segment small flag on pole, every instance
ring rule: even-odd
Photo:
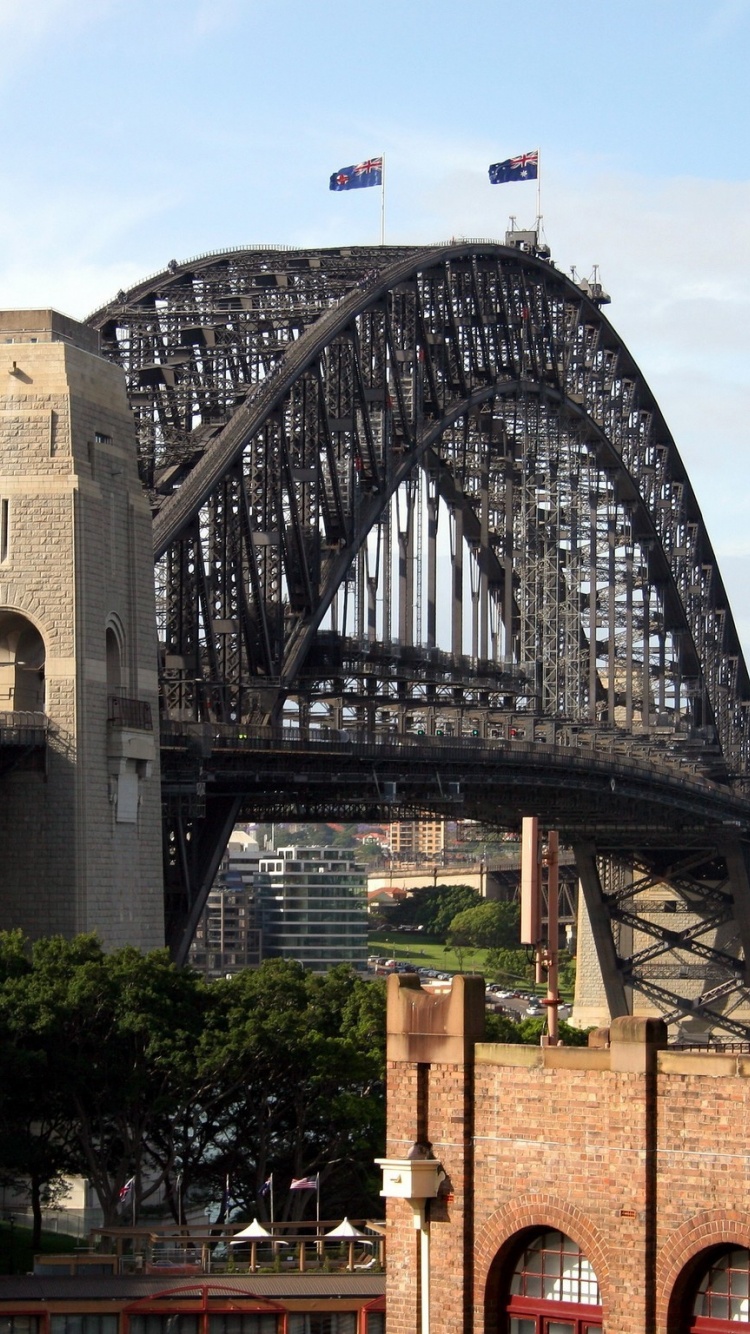
[[[538,150],[489,165],[489,179],[491,184],[497,184],[523,180],[538,179]]]
[[[132,1190],[135,1183],[135,1178],[134,1176],[127,1180],[120,1190],[119,1195],[119,1200],[124,1203],[128,1198]]]
[[[261,1187],[259,1193],[260,1197],[265,1197],[271,1192],[273,1183],[273,1173],[265,1181]]]
[[[375,186],[381,187],[383,178],[383,157],[379,156],[354,165],[345,167],[331,175],[329,185],[330,190],[337,191]]]
[[[317,1176],[309,1176],[298,1179],[292,1179],[290,1186],[290,1190],[317,1190],[318,1180]]]

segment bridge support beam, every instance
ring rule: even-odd
[[[167,940],[174,962],[181,967],[187,962],[189,950],[234,826],[237,822],[242,803],[241,796],[210,800],[205,818],[191,823],[189,839],[187,827],[179,819],[165,830],[165,845],[168,849],[172,841],[173,866],[168,868],[165,875],[168,907]]]
[[[627,996],[615,948],[610,917],[607,908],[596,860],[596,849],[594,843],[574,843],[573,850],[580,881],[582,896],[588,918],[602,981],[604,996],[610,1019],[627,1015],[629,1011]]]
[[[721,849],[725,859],[729,884],[728,888],[733,900],[734,910],[734,919],[740,938],[744,959],[744,986],[750,985],[750,848],[738,838],[724,840]]]

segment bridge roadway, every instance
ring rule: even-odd
[[[263,821],[411,819],[426,815],[461,816],[513,829],[518,827],[520,808],[538,814],[543,823],[558,829],[565,843],[595,836],[602,853],[632,848],[634,831],[645,846],[682,847],[687,836],[705,838],[729,827],[750,836],[750,800],[672,762],[652,747],[636,758],[618,746],[616,734],[588,733],[594,745],[570,747],[514,738],[485,740],[478,737],[368,735],[319,729],[166,721],[161,730],[164,795],[185,793],[192,785],[208,809],[213,802],[239,801],[237,817]]]
[[[408,819],[426,815],[460,817],[517,827],[520,811],[534,812],[573,849],[599,952],[612,966],[603,979],[610,1010],[625,1013],[635,987],[675,1021],[685,1014],[739,1035],[747,1030],[746,1021],[715,1007],[731,994],[735,1006],[746,997],[744,963],[737,950],[736,925],[745,925],[726,870],[748,883],[742,841],[750,836],[750,802],[677,763],[665,748],[636,758],[618,749],[616,735],[590,734],[596,745],[571,747],[515,738],[486,740],[477,737],[377,736],[295,729],[167,722],[162,729],[163,796],[184,811],[188,800],[202,837],[192,840],[184,878],[196,887],[193,908],[167,900],[170,942],[176,958],[184,957],[216,866],[224,831],[243,818],[271,821]],[[618,886],[601,882],[602,858],[628,862],[632,871]],[[629,931],[631,957],[619,957],[614,950]]]

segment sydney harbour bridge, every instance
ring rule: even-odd
[[[231,828],[239,820],[458,817],[511,828],[533,813],[574,850],[611,1014],[627,1013],[637,992],[673,1022],[688,1015],[740,1039],[749,1036],[750,682],[714,553],[680,455],[640,370],[603,312],[604,292],[560,273],[534,233],[511,232],[505,242],[463,241],[428,247],[312,249],[249,247],[172,264],[92,316],[104,353],[124,368],[136,421],[141,478],[152,500],[159,640],[168,935],[176,959],[183,959]]]

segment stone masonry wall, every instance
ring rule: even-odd
[[[19,926],[30,935],[96,930],[108,946],[132,943],[149,949],[163,944],[163,913],[158,738],[152,766],[141,765],[137,821],[119,824],[112,798],[112,762],[108,759],[106,630],[113,617],[121,627],[126,651],[122,683],[124,693],[149,702],[158,720],[153,575],[149,511],[137,477],[133,424],[121,373],[89,349],[91,331],[81,330],[81,347],[44,332],[57,319],[52,312],[29,312],[38,319],[39,337],[15,333],[12,345],[0,344],[0,499],[8,502],[9,540],[5,559],[0,562],[0,613],[22,613],[40,632],[45,648],[45,709],[51,724],[46,773],[18,770],[4,777],[1,790],[0,927]],[[66,321],[65,338],[75,337],[76,324]],[[0,710],[13,707],[9,700],[0,702]]]

